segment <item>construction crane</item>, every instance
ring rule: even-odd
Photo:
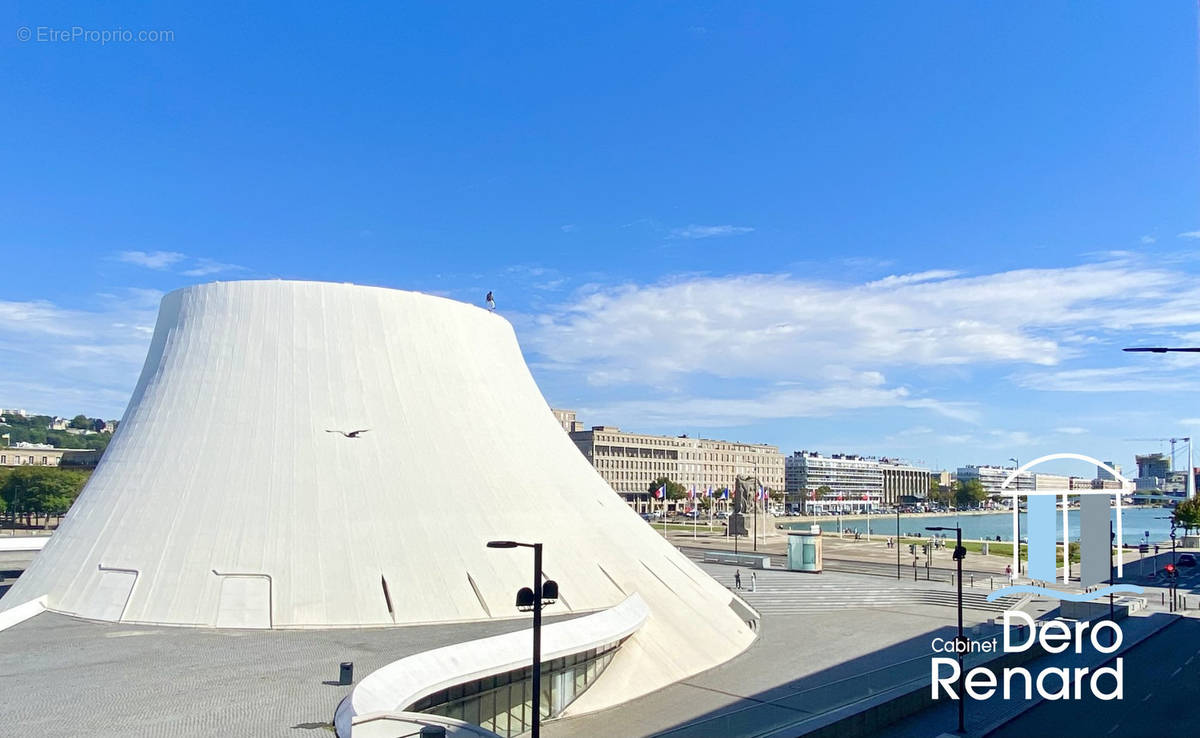
[[[1122,439],[1123,441],[1142,442],[1169,442],[1171,445],[1171,457],[1172,465],[1175,465],[1175,446],[1177,442],[1186,442],[1188,450],[1187,477],[1187,498],[1192,499],[1195,495],[1194,471],[1192,465],[1192,448],[1191,437],[1175,437],[1171,438],[1132,438]]]

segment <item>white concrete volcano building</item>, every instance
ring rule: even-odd
[[[498,315],[469,305],[417,293],[345,284],[275,281],[209,283],[172,292],[164,297],[146,363],[116,436],[65,522],[0,603],[0,611],[43,597],[46,609],[81,617],[127,623],[211,627],[326,628],[462,622],[515,617],[514,594],[533,577],[530,551],[486,549],[492,538],[545,543],[545,574],[560,584],[561,597],[547,615],[607,610],[639,595],[650,615],[618,651],[601,681],[585,695],[589,710],[620,702],[726,661],[746,648],[754,637],[735,598],[646,525],[595,472],[554,418],[523,361],[512,326]],[[331,431],[365,430],[355,438]]]

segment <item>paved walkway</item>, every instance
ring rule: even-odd
[[[52,613],[44,613],[0,633],[0,734],[13,736],[191,738],[238,735],[259,737],[326,738],[336,705],[350,688],[336,685],[340,661],[354,661],[356,679],[403,656],[457,642],[530,627],[528,618],[476,624],[363,629],[258,631],[142,626],[84,621]]]
[[[838,704],[860,699],[928,674],[931,639],[954,636],[955,607],[923,604],[911,597],[912,583],[830,572],[817,576],[781,571],[759,571],[758,577],[765,590],[739,593],[765,612],[758,639],[746,652],[727,663],[610,710],[553,721],[542,728],[547,737],[606,735],[664,735],[697,737],[754,735],[805,721]],[[874,607],[850,607],[861,587],[896,590],[902,594],[888,602],[877,601]],[[803,606],[803,591],[819,584],[830,599],[830,607],[816,610]],[[706,564],[703,568],[731,587],[734,567]],[[983,627],[991,613],[966,610],[966,625]],[[743,569],[743,585],[747,585],[748,570]]]

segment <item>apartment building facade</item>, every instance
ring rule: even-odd
[[[638,509],[644,509],[649,503],[648,489],[652,481],[664,476],[677,483],[700,490],[711,487],[716,491],[733,487],[737,476],[755,476],[769,489],[779,494],[784,489],[784,460],[777,447],[764,444],[751,444],[724,440],[652,435],[629,432],[613,426],[595,426],[589,429],[571,432],[570,437],[582,453],[617,493]]]
[[[979,480],[987,495],[1012,494],[1013,490],[1022,491],[1031,491],[1035,489],[1035,475],[1030,471],[1021,472],[1007,489],[1002,489],[1003,484],[1010,473],[1014,471],[1016,467],[1007,467],[987,465],[968,465],[957,468],[956,479],[960,481]]]
[[[94,468],[102,455],[102,451],[87,449],[63,449],[41,444],[20,444],[10,447],[0,447],[0,466],[58,466],[80,468]]]
[[[931,472],[894,459],[881,459],[851,454],[833,454],[826,456],[802,449],[787,457],[785,465],[787,502],[798,508],[803,500],[813,500],[815,492],[822,487],[828,487],[827,499],[854,500],[865,500],[876,503],[894,504],[924,499],[930,487]]]

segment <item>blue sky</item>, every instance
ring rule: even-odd
[[[516,328],[536,378],[552,405],[578,408],[585,423],[766,442],[782,447],[901,456],[942,468],[1073,450],[1132,465],[1132,453],[1161,445],[1121,439],[1200,433],[1196,360],[1120,353],[1122,345],[1200,342],[1200,206],[1196,6],[1192,3],[798,3],[617,6],[408,3],[367,10],[314,4],[187,8],[92,2],[7,4],[0,12],[0,127],[6,159],[1,172],[0,406],[118,417],[136,379],[162,292],[211,279],[298,278],[388,285],[478,302],[489,288]],[[85,30],[169,30],[166,42],[38,41],[75,26]]]

